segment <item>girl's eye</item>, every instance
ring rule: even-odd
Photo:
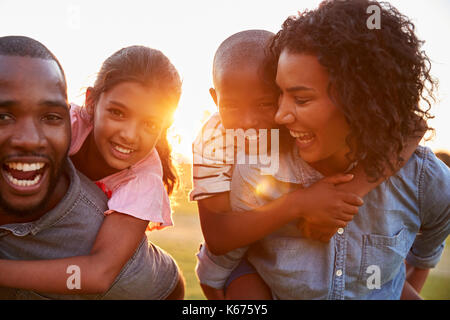
[[[146,126],[149,130],[154,131],[158,130],[159,128],[159,126],[154,122],[150,121],[146,123]]]
[[[108,110],[110,114],[116,117],[120,117],[120,118],[124,116],[123,112],[119,111],[121,110],[115,109],[110,109]]]

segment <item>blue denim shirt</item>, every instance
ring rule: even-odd
[[[70,178],[70,185],[66,194],[57,206],[48,212],[39,219],[28,223],[20,223],[0,225],[0,259],[26,260],[51,259],[69,257],[89,254],[96,238],[98,231],[104,220],[104,212],[107,208],[107,198],[99,188],[85,176],[75,170],[69,159],[65,172]],[[178,267],[170,255],[148,241],[144,234],[142,240],[134,254],[124,266],[109,290],[102,294],[80,295],[75,292],[71,295],[53,294],[0,287],[0,299],[163,299],[171,293],[178,281]],[[83,270],[81,270],[81,284],[82,282]]]
[[[335,234],[328,244],[302,237],[294,222],[288,224],[251,246],[247,253],[247,257],[271,289],[274,297],[280,299],[399,299],[405,279],[405,258],[411,265],[421,268],[432,268],[438,263],[444,247],[444,242],[450,231],[450,171],[428,148],[418,147],[406,165],[394,175],[364,197],[364,204],[351,222]],[[305,174],[312,178],[311,183],[322,177],[292,152],[290,161],[279,163],[289,163],[280,167],[281,171],[275,176],[261,175],[256,165],[237,165],[234,171],[230,196],[233,208],[241,210],[251,210],[277,198],[283,194],[298,188],[299,181],[304,181]],[[379,288],[374,287],[376,274],[379,274]],[[379,271],[374,273],[374,267]]]

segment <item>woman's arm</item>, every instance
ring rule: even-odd
[[[102,293],[108,290],[123,267],[135,252],[145,232],[148,222],[122,213],[115,212],[105,217],[92,249],[89,255],[49,260],[22,261],[14,260],[0,260],[0,286],[51,293],[66,294],[85,294]],[[67,272],[70,265],[78,266],[80,271],[81,289],[68,289],[67,281],[71,274]]]

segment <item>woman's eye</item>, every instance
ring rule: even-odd
[[[300,105],[300,106],[305,104],[311,100],[308,99],[294,98],[295,103],[298,105]]]

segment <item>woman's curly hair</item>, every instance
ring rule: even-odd
[[[361,163],[369,177],[376,179],[384,175],[387,166],[392,170],[404,160],[399,156],[408,138],[422,136],[426,130],[433,130],[425,123],[431,116],[429,111],[435,99],[433,92],[438,83],[430,75],[431,62],[421,47],[423,43],[414,34],[414,24],[389,3],[364,0],[336,0],[322,2],[316,10],[303,12],[288,18],[270,44],[269,53],[272,73],[276,72],[277,61],[282,51],[287,50],[292,53],[314,54],[329,73],[328,92],[332,100],[344,114],[350,127],[350,133],[346,141],[350,148],[351,160]],[[371,4],[380,7],[381,29],[368,29],[367,20],[371,14],[366,12]],[[427,108],[420,108],[419,103],[422,98]],[[397,155],[397,163],[393,163],[393,155]]]

